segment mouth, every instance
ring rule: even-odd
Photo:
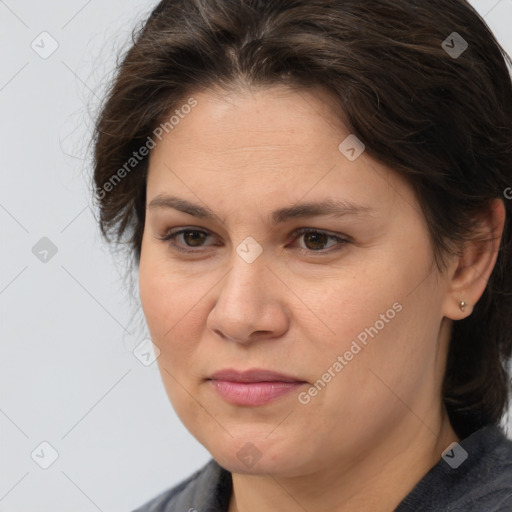
[[[305,381],[295,377],[263,369],[253,369],[242,372],[231,369],[227,369],[216,372],[210,377],[207,380],[221,397],[230,404],[242,406],[259,406],[264,405],[278,398],[288,394],[307,383]]]

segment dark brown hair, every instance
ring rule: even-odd
[[[99,206],[101,231],[107,240],[126,245],[138,265],[145,218],[147,156],[140,157],[140,150],[154,140],[154,130],[194,93],[216,86],[230,91],[239,87],[285,85],[297,88],[323,87],[341,109],[346,126],[363,141],[369,154],[405,177],[413,187],[429,227],[437,267],[444,268],[446,255],[454,252],[473,236],[476,214],[482,212],[512,184],[512,87],[508,66],[510,60],[479,15],[462,0],[162,0],[133,36],[133,44],[122,58],[97,121],[94,143],[94,193]],[[506,367],[512,352],[512,325],[511,200],[507,200],[507,220],[496,264],[484,293],[470,317],[454,322],[442,395],[455,431],[463,438],[486,424],[498,424],[507,407],[509,387]],[[464,49],[464,40],[468,46],[459,56],[454,51]]]

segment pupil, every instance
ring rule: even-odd
[[[197,246],[201,244],[196,244],[192,242],[196,241],[201,242],[204,234],[199,232],[189,231],[184,234],[184,236],[185,240],[188,245]],[[198,235],[196,236],[191,236],[193,235]],[[191,242],[193,243],[188,243]]]
[[[326,234],[318,233],[310,233],[305,236],[305,242],[307,247],[311,249],[321,249],[327,242],[327,236]],[[313,247],[308,246],[308,241],[312,241],[313,245]]]

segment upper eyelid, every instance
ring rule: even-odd
[[[203,227],[189,226],[178,226],[180,227],[171,228],[165,231],[162,236],[165,236],[171,234],[176,234],[188,231],[195,231],[218,237],[218,235]],[[290,234],[290,236],[296,234],[310,231],[315,232],[319,232],[330,236],[344,238],[349,238],[348,236],[328,230],[320,228],[303,226],[303,227],[295,228]]]

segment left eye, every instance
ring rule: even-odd
[[[335,235],[330,234],[326,232],[309,228],[302,228],[295,232],[294,235],[296,239],[303,238],[305,247],[299,247],[299,249],[316,252],[327,252],[324,250],[337,245],[342,245],[348,242],[348,240]],[[335,241],[330,245],[326,247],[329,240]]]

